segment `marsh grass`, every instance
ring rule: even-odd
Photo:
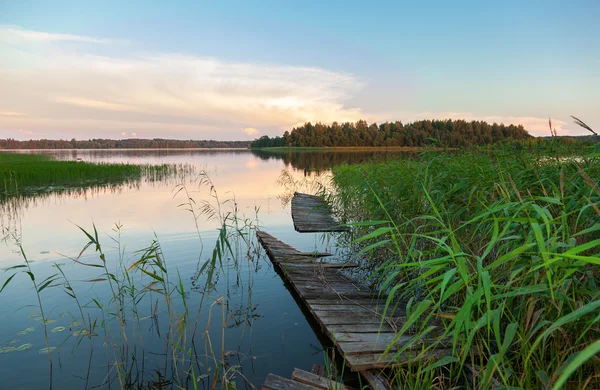
[[[193,174],[193,168],[186,165],[175,165],[171,164],[153,165],[94,163],[79,161],[64,161],[54,160],[51,156],[38,154],[0,153],[0,199],[26,194],[61,191],[80,188],[88,188],[138,183],[143,180],[148,181],[159,181],[169,177]]]
[[[22,247],[21,252],[24,263],[6,269],[0,282],[0,293],[25,276],[33,285],[44,329],[49,366],[49,387],[53,386],[53,364],[61,348],[71,345],[73,350],[84,348],[90,352],[85,387],[152,388],[235,388],[237,383],[245,383],[240,361],[249,357],[238,347],[236,354],[226,351],[226,330],[231,327],[241,328],[241,339],[256,317],[251,299],[252,287],[258,253],[253,234],[258,217],[243,218],[234,197],[222,200],[207,175],[202,174],[197,184],[208,192],[207,200],[195,201],[184,185],[178,186],[173,196],[185,198],[180,206],[193,217],[199,240],[198,269],[191,281],[184,279],[176,268],[170,266],[157,236],[147,246],[132,253],[127,251],[122,244],[122,225],[115,224],[107,244],[95,225],[88,228],[73,227],[88,240],[77,255],[64,257],[74,266],[86,269],[89,279],[72,282],[64,265],[54,264],[56,271],[39,282]],[[45,310],[48,303],[43,296],[49,289],[58,290],[67,295],[76,309],[70,313],[73,319],[65,339],[56,345],[50,345]],[[199,226],[200,219],[215,221],[218,225],[214,248],[208,257],[203,254],[203,239]],[[230,301],[229,292],[230,285],[248,289],[248,297],[239,304],[247,303],[244,308]],[[98,368],[107,368],[98,384]],[[158,360],[149,360],[148,356],[159,356]],[[218,283],[228,285],[218,289]],[[54,339],[63,333],[56,331]]]
[[[389,310],[397,300],[406,303],[406,320],[388,351],[402,335],[411,335],[411,341],[399,349],[396,356],[409,349],[415,349],[427,357],[427,352],[442,347],[451,347],[451,355],[436,361],[425,358],[393,371],[391,380],[401,388],[451,388],[455,386],[474,388],[573,388],[592,389],[600,387],[600,293],[599,289],[600,273],[600,154],[552,142],[543,149],[530,150],[522,147],[508,147],[465,150],[452,154],[424,154],[420,159],[336,167],[334,171],[334,195],[330,198],[355,226],[357,234],[351,244],[364,260],[364,266],[372,275],[371,282],[389,295]]]

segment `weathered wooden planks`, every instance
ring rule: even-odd
[[[394,313],[386,312],[386,318],[382,319],[386,304],[386,296],[382,296],[351,278],[340,273],[338,269],[328,266],[332,263],[321,263],[312,258],[310,262],[296,249],[284,243],[265,232],[259,230],[257,237],[266,250],[271,260],[282,272],[284,277],[290,284],[324,332],[333,342],[344,357],[353,371],[381,368],[404,364],[411,359],[422,358],[414,348],[410,348],[410,353],[395,353],[410,340],[410,336],[397,337],[396,330],[404,324],[405,307],[396,308]],[[445,350],[431,352],[431,356],[443,356]],[[389,348],[390,353],[383,354]]]
[[[272,374],[269,374],[266,379],[263,385],[262,389],[265,390],[318,390],[319,388],[314,386],[299,382]]]
[[[317,375],[306,371],[295,368],[292,374],[292,380],[316,387],[323,390],[347,389],[351,389],[351,388],[322,376]]]
[[[319,375],[295,368],[292,374],[292,379],[283,378],[283,377],[272,374],[268,375],[263,385],[262,389],[267,390],[348,390],[354,390],[341,383],[336,382],[325,377]]]
[[[310,313],[344,358],[352,371],[359,371],[368,382],[372,389],[388,388],[385,378],[380,372],[381,369],[402,365],[415,360],[434,358],[438,359],[451,353],[451,349],[442,349],[438,343],[436,349],[426,347],[434,343],[428,339],[414,345],[407,346],[411,339],[410,335],[398,336],[396,332],[405,322],[406,306],[386,307],[387,296],[379,294],[340,272],[342,268],[354,266],[319,261],[315,256],[302,252],[279,240],[264,231],[258,231],[257,236],[269,257]]]
[[[341,232],[351,230],[346,226],[340,226],[340,224],[332,215],[332,211],[322,197],[312,195],[304,194],[296,192],[291,202],[291,211],[295,229],[299,232]]]

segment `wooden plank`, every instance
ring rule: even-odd
[[[311,305],[352,305],[367,306],[371,305],[380,306],[381,308],[385,307],[385,300],[376,298],[364,299],[355,299],[351,300],[343,298],[337,299],[310,299],[306,302]]]
[[[375,352],[383,353],[388,348],[390,343],[384,342],[341,342],[338,344],[340,349],[344,351],[347,355],[360,354],[369,354]],[[397,344],[390,347],[390,352],[396,352],[401,346]],[[409,340],[400,340],[398,344],[402,344],[402,342],[406,342]]]
[[[354,263],[338,263],[318,262],[314,262],[310,265],[306,264],[291,264],[287,265],[290,267],[299,268],[305,267],[303,268],[335,268],[333,269],[339,268],[343,269],[344,268],[354,268],[358,267],[358,265]]]
[[[263,385],[262,389],[269,390],[315,390],[320,388],[302,383],[281,377],[273,374],[269,374],[266,379]]]
[[[370,304],[358,305],[352,302],[348,302],[348,304],[336,304],[334,303],[329,305],[323,304],[310,304],[311,308],[316,311],[347,311],[351,310],[356,311],[360,313],[365,312],[381,315],[383,314],[383,307],[375,304]],[[352,305],[352,308],[348,307]],[[404,314],[404,311],[401,312]]]
[[[296,191],[291,203],[291,211],[295,229],[300,232],[342,232],[351,230],[346,226],[341,226],[339,222],[334,219],[332,211],[327,203],[320,197],[312,195],[297,193]]]
[[[361,372],[362,376],[367,382],[371,390],[389,390],[391,387],[383,374],[380,370],[366,370]]]
[[[391,332],[385,333],[379,333],[375,332],[371,333],[356,333],[334,332],[333,336],[337,342],[389,342],[393,341],[397,334]]]
[[[361,316],[356,314],[350,313],[342,312],[336,316],[332,312],[328,315],[322,315],[318,316],[321,323],[328,326],[339,325],[347,325],[370,324],[375,324],[377,325],[381,323],[381,318],[374,315]],[[387,325],[386,322],[383,322],[383,326]]]
[[[329,332],[329,334],[340,333],[377,333],[381,331],[383,333],[388,333],[393,332],[393,329],[387,325],[380,328],[379,324],[357,324],[343,325],[337,324],[335,325],[328,325],[325,330]]]
[[[315,387],[323,390],[336,389],[350,389],[350,388],[341,383],[331,380],[325,377],[319,376],[309,372],[295,368],[292,374],[292,380]]]
[[[404,365],[418,360],[429,359],[433,359],[438,360],[443,357],[452,355],[452,349],[438,349],[434,350],[430,350],[425,352],[407,351],[397,356],[393,352],[388,354],[375,353],[373,354],[362,354],[344,355],[352,371],[361,371],[365,370],[387,368],[393,365]]]
[[[327,372],[325,367],[323,365],[317,364],[313,364],[313,366],[311,370],[312,373],[319,376],[325,377],[327,376]]]
[[[300,252],[300,255],[304,256],[317,257],[315,258],[328,257],[333,256],[333,254],[325,252]]]

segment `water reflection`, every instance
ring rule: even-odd
[[[251,150],[254,155],[263,160],[282,160],[286,167],[290,167],[302,171],[305,177],[315,173],[318,174],[331,170],[335,166],[343,164],[355,164],[373,161],[384,161],[388,159],[408,158],[417,156],[417,152],[409,151],[385,150],[363,151],[347,151],[343,150],[327,151],[283,151],[263,149],[261,150]]]
[[[261,386],[268,372],[288,377],[294,367],[310,371],[313,364],[324,364],[323,346],[301,311],[247,228],[259,226],[301,250],[336,252],[335,241],[316,234],[298,234],[293,230],[288,201],[293,191],[315,192],[327,184],[330,177],[327,168],[335,164],[358,162],[377,157],[372,153],[351,154],[313,153],[268,155],[247,151],[112,151],[54,151],[56,158],[96,161],[162,164],[189,164],[195,168],[194,175],[142,179],[137,181],[24,193],[0,200],[4,236],[17,237],[0,246],[0,268],[24,264],[17,243],[22,245],[31,262],[32,271],[40,281],[59,272],[55,265],[60,263],[68,282],[62,276],[41,293],[47,318],[56,321],[49,328],[49,345],[59,347],[53,352],[55,388],[121,387],[121,379],[133,387],[154,387],[211,388],[233,380],[240,387]],[[0,295],[0,348],[15,340],[33,345],[29,350],[0,354],[0,364],[5,370],[2,385],[13,388],[42,388],[48,385],[48,356],[37,352],[46,346],[41,324],[29,317],[37,305],[29,276],[19,274]],[[115,299],[107,281],[89,282],[95,279],[107,279],[101,268],[81,266],[68,258],[77,258],[89,240],[74,224],[80,225],[90,232],[97,229],[110,272],[121,284],[124,300]],[[176,293],[170,303],[154,289],[165,288],[152,275],[163,277],[158,263],[127,281],[127,269],[143,257],[145,252],[167,264],[170,290]],[[97,325],[92,338],[71,335],[84,327],[90,332],[95,319],[110,328],[108,333]],[[93,244],[79,259],[86,263],[102,264]],[[81,297],[83,316],[70,295],[65,292],[67,283]],[[125,307],[123,332],[115,300]],[[202,211],[208,203],[217,211],[211,216]],[[198,179],[199,172],[206,172],[211,184]],[[185,355],[172,349],[175,344],[184,346]],[[237,241],[229,234],[244,231]],[[36,330],[23,335],[16,334],[31,327]],[[10,274],[4,273],[0,278],[1,286]],[[177,333],[178,326],[185,323],[185,332]],[[65,332],[50,332],[57,327],[65,327]],[[126,334],[130,345],[121,343]],[[81,325],[71,325],[76,319]]]

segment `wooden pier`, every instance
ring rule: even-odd
[[[376,292],[340,272],[344,268],[357,266],[318,261],[316,257],[298,250],[263,231],[258,231],[257,236],[272,262],[278,269],[323,331],[346,361],[350,370],[360,372],[373,388],[381,389],[385,388],[380,369],[401,365],[413,360],[433,357],[438,358],[450,354],[451,350],[439,349],[422,352],[423,343],[416,349],[410,349],[399,355],[395,353],[411,339],[410,335],[397,336],[396,330],[403,326],[405,310],[404,306],[396,307],[393,315],[387,314],[383,316],[387,297]],[[391,342],[395,342],[389,353],[384,353]]]
[[[296,192],[292,200],[291,210],[295,229],[299,232],[337,232],[348,231],[349,227],[345,226],[341,226],[339,222],[333,217],[331,210],[323,198],[313,195],[304,194]]]
[[[401,348],[406,346],[412,337],[407,334],[399,336],[397,331],[405,324],[406,305],[400,304],[385,311],[387,296],[371,289],[343,273],[343,269],[358,267],[353,264],[341,264],[321,260],[330,254],[324,253],[303,252],[281,241],[264,231],[257,231],[257,237],[273,264],[298,300],[307,310],[344,359],[347,365],[352,371],[359,372],[372,389],[380,390],[392,388],[386,378],[384,369],[406,364],[419,359],[439,358],[452,354],[450,349],[432,349],[431,345],[435,340],[434,336],[398,353]],[[310,195],[295,193],[292,203],[292,215],[296,230],[300,232],[328,232],[349,230],[334,219],[331,211],[322,198]],[[286,387],[282,384],[279,388],[292,389],[297,387]]]

